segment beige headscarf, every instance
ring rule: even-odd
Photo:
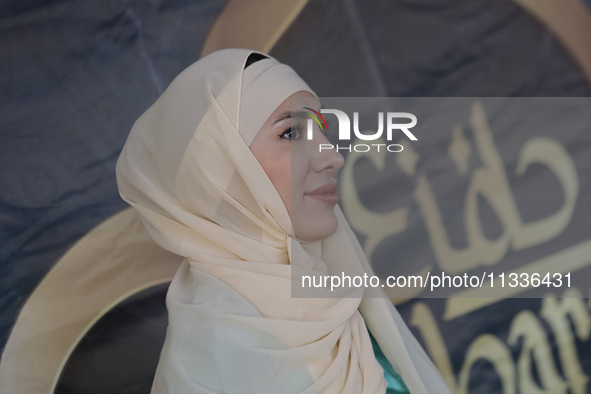
[[[352,232],[338,207],[339,228],[335,234],[324,241],[304,245],[291,236],[291,221],[282,200],[249,148],[257,132],[276,107],[296,91],[311,90],[290,68],[272,59],[261,60],[244,70],[246,59],[253,51],[232,49],[214,53],[200,60],[180,74],[152,107],[135,123],[117,164],[117,175],[121,196],[138,210],[150,234],[160,246],[186,258],[171,284],[167,297],[169,325],[152,393],[384,393],[386,386],[382,369],[375,358],[364,320],[357,309],[365,310],[367,323],[388,358],[413,393],[443,393],[448,392],[436,370],[390,303],[385,299],[337,298],[291,298],[291,270],[296,261],[301,270],[314,273],[369,270],[369,266]]]

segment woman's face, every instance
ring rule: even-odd
[[[309,107],[320,112],[320,101],[309,92],[302,91],[294,94],[285,100],[271,115],[264,124],[251,144],[250,148],[272,182],[283,201],[291,218],[296,238],[305,241],[314,241],[323,239],[336,232],[337,219],[333,210],[338,201],[336,173],[344,164],[343,156],[332,149],[319,152],[319,144],[330,143],[315,125],[312,140],[306,139],[306,117],[292,117],[291,99],[297,98],[298,107]],[[299,111],[295,107],[294,112]]]

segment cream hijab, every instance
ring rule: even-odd
[[[292,267],[308,273],[361,272],[370,268],[356,239],[338,208],[339,228],[335,234],[320,242],[304,244],[291,236],[291,222],[282,200],[248,147],[258,131],[276,107],[295,92],[310,89],[290,68],[272,59],[261,60],[244,70],[246,59],[253,51],[230,49],[214,53],[200,60],[180,74],[158,100],[134,125],[117,164],[117,179],[122,197],[138,210],[149,233],[160,246],[185,258],[167,293],[169,325],[152,391],[158,393],[385,393],[386,385],[381,367],[374,357],[366,323],[395,369],[399,372],[412,393],[449,393],[437,371],[389,301],[382,298],[361,299],[363,293],[349,294],[341,298],[291,298]]]

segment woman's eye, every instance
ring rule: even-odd
[[[301,135],[300,134],[300,129],[296,127],[290,127],[280,135],[281,138],[289,140],[295,140],[300,139]]]

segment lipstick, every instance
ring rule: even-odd
[[[304,193],[304,195],[329,204],[337,204],[339,200],[337,193],[338,187],[338,182],[332,182],[319,187],[309,192]]]

